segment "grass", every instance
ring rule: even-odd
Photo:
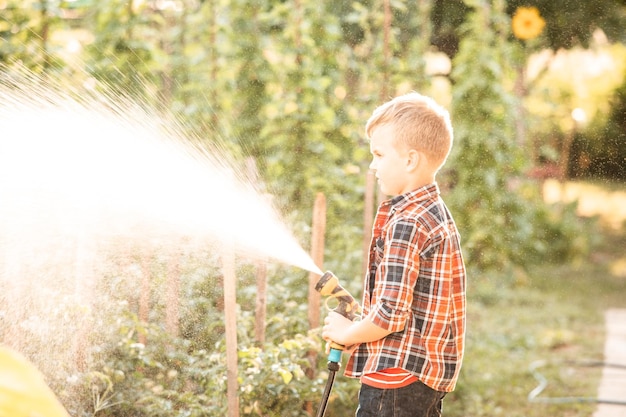
[[[597,389],[601,376],[605,337],[604,311],[609,308],[626,308],[626,235],[624,227],[616,228],[614,223],[601,218],[594,232],[600,238],[587,258],[564,265],[542,265],[531,268],[527,273],[517,272],[508,277],[492,276],[469,276],[468,327],[466,357],[457,389],[446,397],[444,415],[451,417],[534,417],[555,416],[576,417],[591,416],[596,408]],[[532,370],[532,366],[547,382],[545,388],[531,402],[528,395],[540,384]],[[611,216],[610,212],[598,215]]]

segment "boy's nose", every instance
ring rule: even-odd
[[[374,170],[375,172],[376,168],[376,165],[374,160],[372,160],[369,166],[370,171],[371,170]]]

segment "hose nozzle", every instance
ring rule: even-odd
[[[327,270],[321,277],[315,287],[315,288],[321,295],[328,296],[325,302],[327,308],[342,315],[352,321],[355,320],[360,312],[360,307],[357,301],[353,298],[351,294],[340,285],[336,276],[331,272]],[[329,301],[335,300],[339,303],[334,309],[329,306]]]
[[[320,278],[315,288],[321,295],[326,296],[325,304],[328,309],[342,315],[352,321],[358,318],[358,314],[360,314],[361,309],[358,303],[349,292],[340,285],[336,276],[331,272],[327,270]],[[344,346],[334,342],[330,342],[331,352],[329,359],[332,362],[337,362],[341,355]],[[329,302],[336,300],[337,305],[334,309],[329,306]]]

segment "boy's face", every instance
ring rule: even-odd
[[[384,124],[375,128],[372,132],[370,140],[370,150],[373,159],[370,165],[370,169],[374,170],[382,192],[390,196],[394,196],[402,194],[411,190],[409,172],[407,169],[408,159],[408,152],[399,146],[394,146],[394,130],[392,125],[388,124]]]

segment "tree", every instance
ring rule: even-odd
[[[464,233],[464,244],[469,266],[481,269],[501,269],[516,265],[524,265],[533,257],[564,255],[549,252],[545,242],[547,230],[552,234],[547,240],[553,239],[565,232],[549,220],[538,194],[532,191],[533,185],[524,185],[523,172],[527,165],[525,155],[514,139],[515,102],[511,89],[507,90],[500,80],[513,78],[512,47],[508,39],[510,21],[504,12],[504,0],[467,0],[465,4],[473,8],[465,25],[463,39],[453,62],[452,76],[454,80],[452,113],[455,129],[455,142],[448,168],[444,173],[452,188],[451,205],[460,228]]]
[[[595,29],[601,29],[606,33],[610,40],[617,42],[626,42],[626,36],[623,30],[626,13],[626,6],[622,0],[587,1],[557,0],[508,0],[506,8],[507,12],[511,17],[520,6],[536,7],[549,24],[546,28],[546,42],[548,47],[556,51],[561,48],[569,49],[575,46],[588,47]]]
[[[51,37],[54,32],[68,27],[67,21],[62,18],[63,5],[56,1],[44,0],[10,0],[3,4],[2,15],[0,15],[0,61],[9,64],[18,63],[38,73],[48,71],[60,71],[67,63],[61,58],[64,45],[52,41]]]
[[[585,47],[589,45],[593,33],[596,28],[602,29],[613,42],[622,42],[626,40],[623,29],[626,16],[626,7],[621,0],[599,0],[595,1],[573,0],[508,0],[505,6],[507,15],[511,18],[519,7],[536,7],[544,18],[550,23],[547,28],[546,46],[556,51],[561,48],[569,49],[577,45]],[[432,42],[438,49],[453,57],[458,50],[459,43],[463,37],[461,28],[470,9],[465,2],[460,2],[456,0],[435,0],[432,18],[434,26]]]

